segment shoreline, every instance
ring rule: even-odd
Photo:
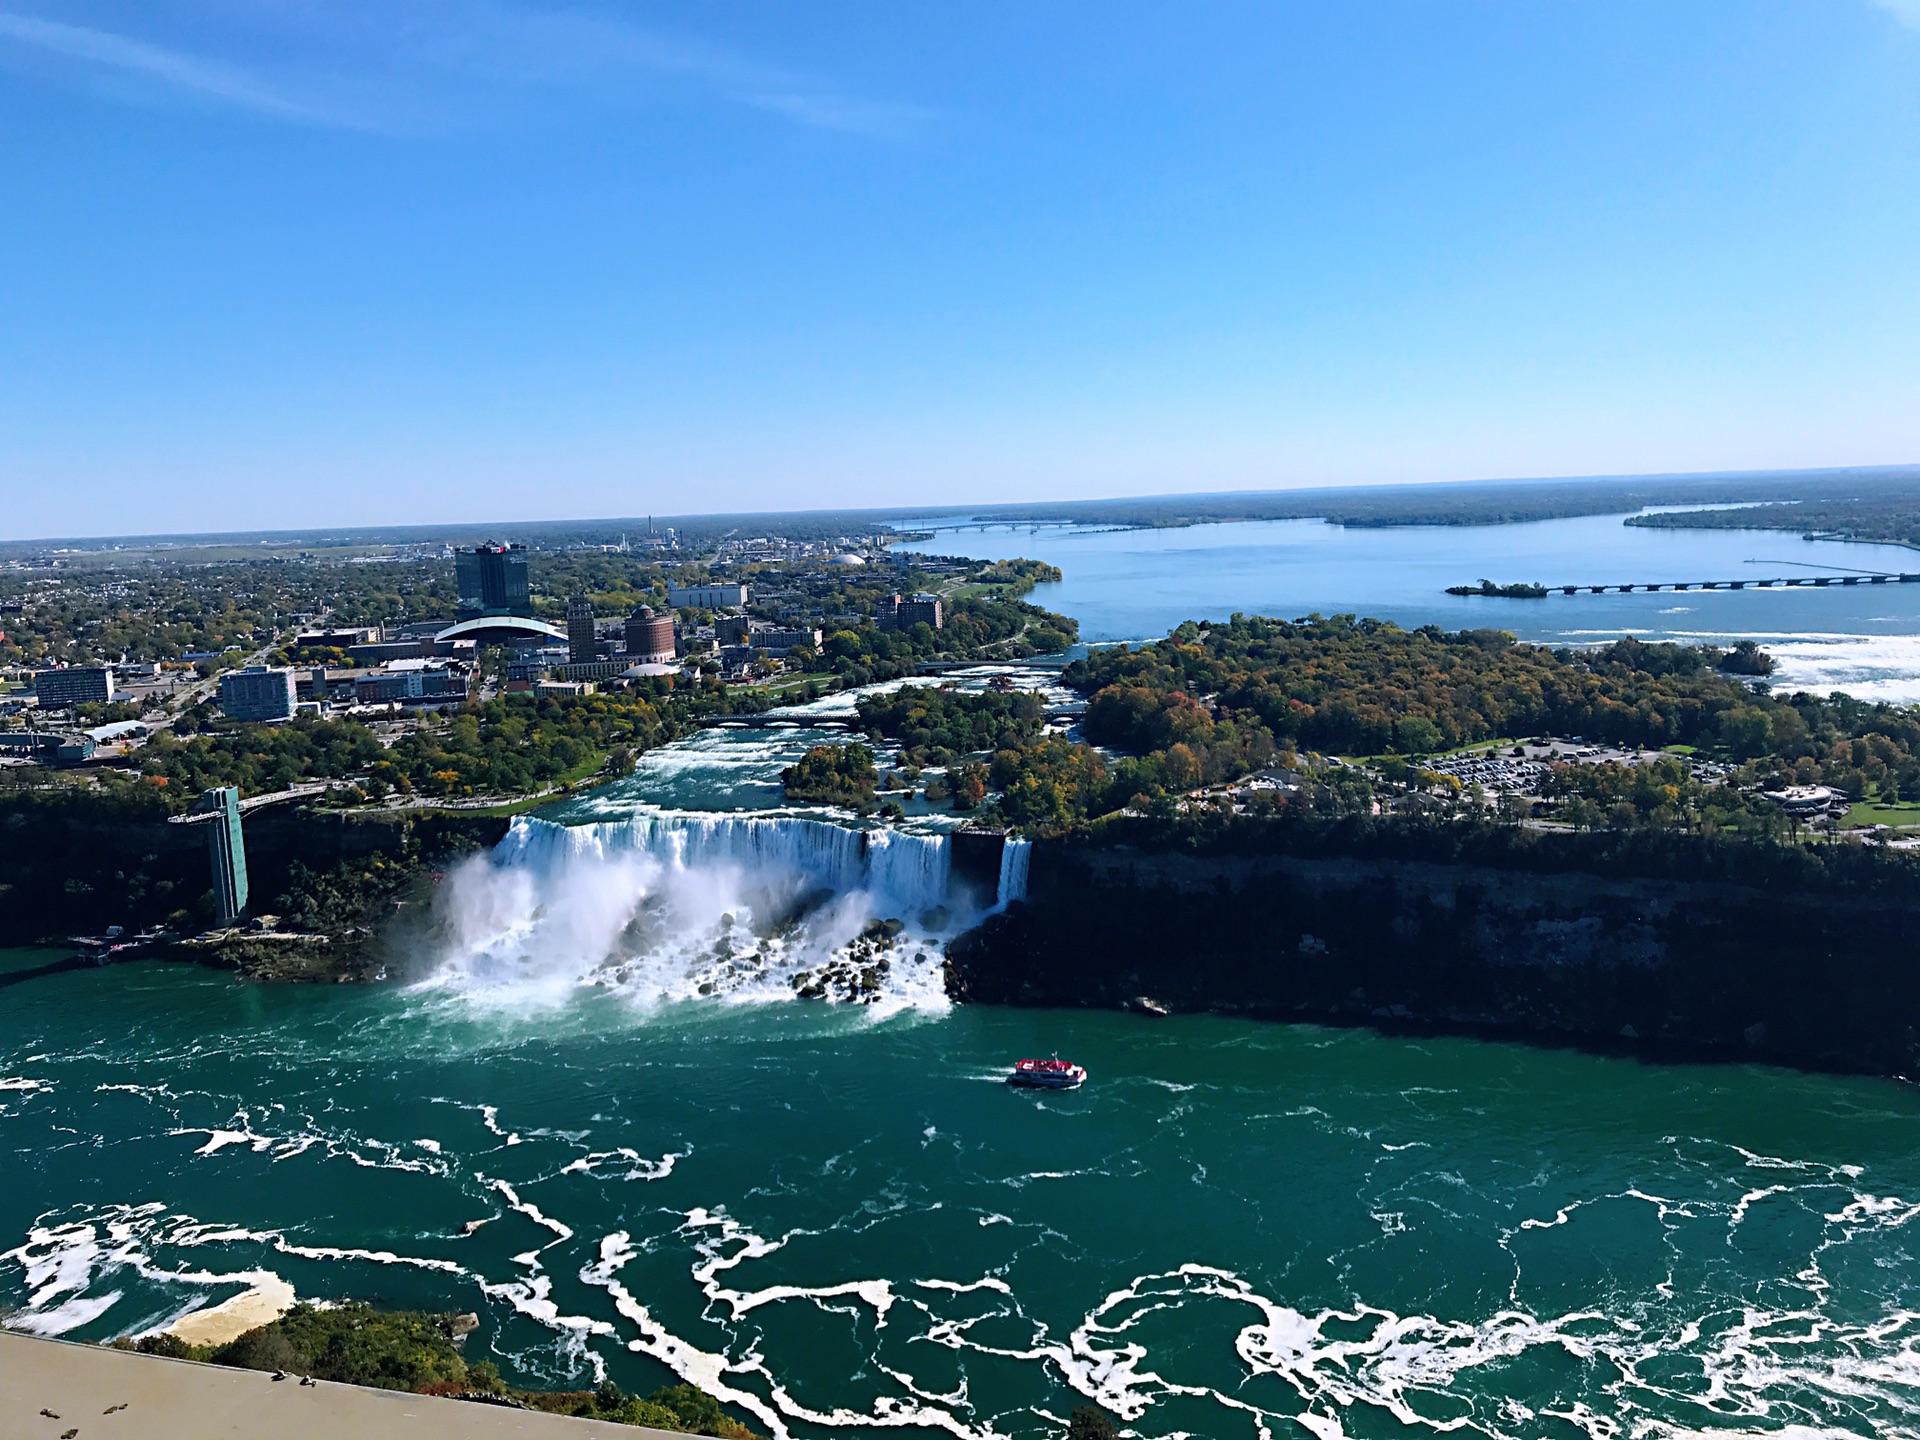
[[[293,1286],[272,1271],[262,1271],[250,1276],[257,1281],[252,1288],[215,1305],[189,1312],[153,1333],[167,1335],[193,1347],[226,1345],[247,1332],[275,1321],[293,1308],[296,1298]]]
[[[609,1440],[685,1440],[685,1436],[649,1428],[330,1382],[307,1386],[263,1372],[212,1365],[0,1330],[0,1415],[7,1416],[6,1434],[25,1440],[53,1440],[74,1432],[85,1440],[205,1440],[214,1435],[246,1440],[433,1440],[455,1435],[480,1440],[587,1440],[598,1435]]]

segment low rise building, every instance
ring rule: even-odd
[[[763,651],[770,656],[780,656],[797,647],[819,648],[821,641],[820,630],[809,627],[780,626],[741,617],[721,617],[715,620],[713,632],[716,642],[723,646],[734,646]]]
[[[37,763],[65,765],[82,763],[94,756],[96,745],[90,735],[35,731],[0,732],[0,757]]]
[[[388,670],[359,678],[354,685],[354,700],[362,704],[402,703],[427,704],[465,701],[469,692],[466,676],[446,669],[421,667]]]
[[[297,683],[293,669],[262,666],[250,666],[222,675],[220,683],[220,706],[227,718],[241,722],[268,723],[288,720],[295,714],[297,703]]]
[[[394,660],[432,657],[436,652],[436,643],[433,634],[428,634],[353,645],[348,650],[349,658],[355,666],[377,666]]]
[[[1816,817],[1832,811],[1844,812],[1848,804],[1846,796],[1830,787],[1819,785],[1789,786],[1781,790],[1761,792],[1788,815],[1798,818]]]
[[[615,678],[628,668],[631,662],[625,656],[569,663],[548,667],[548,674],[554,679],[562,681],[595,681]]]
[[[748,587],[744,584],[701,584],[687,586],[669,585],[668,604],[675,608],[694,608],[717,609],[744,607],[748,602]]]
[[[380,626],[367,626],[363,627],[338,627],[302,631],[295,636],[295,646],[301,648],[334,648],[346,650],[358,645],[379,643],[384,637]]]
[[[140,720],[128,720],[113,723],[90,729],[85,734],[97,745],[132,743],[147,740],[152,728]]]

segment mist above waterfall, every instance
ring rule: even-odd
[[[458,992],[482,1004],[557,1006],[593,986],[643,1004],[698,998],[737,1001],[813,998],[859,1001],[887,1008],[945,1008],[942,946],[1002,896],[977,892],[953,876],[948,837],[868,829],[797,816],[650,814],[608,823],[563,826],[522,816],[492,853],[470,859],[448,875],[435,902],[443,957],[429,984]],[[1010,846],[1000,889],[1024,886],[1024,856]]]

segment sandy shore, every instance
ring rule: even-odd
[[[165,1333],[194,1346],[222,1345],[253,1329],[271,1323],[293,1307],[296,1297],[292,1286],[271,1272],[259,1272],[260,1276],[254,1288],[219,1304],[189,1314],[168,1327]]]
[[[207,1440],[465,1440],[593,1440],[686,1440],[669,1432],[332,1384],[303,1388],[292,1378],[277,1382],[264,1374],[0,1332],[0,1435],[15,1440]]]

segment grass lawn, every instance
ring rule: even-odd
[[[1851,826],[1884,825],[1896,827],[1907,826],[1920,826],[1920,804],[1895,802],[1859,802],[1850,807],[1844,823]]]

